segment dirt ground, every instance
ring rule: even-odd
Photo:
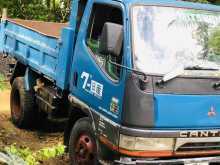
[[[46,128],[44,125],[44,128],[31,131],[23,130],[17,128],[11,123],[10,118],[10,90],[6,90],[4,91],[0,91],[0,148],[16,143],[19,146],[25,147],[29,147],[32,151],[37,151],[42,148],[53,146],[57,144],[58,143],[62,143],[63,141],[63,133],[61,130],[57,131],[56,128]],[[41,164],[58,165],[65,165],[69,164],[68,159],[68,158],[65,154],[65,156],[47,161],[48,162],[44,162]]]

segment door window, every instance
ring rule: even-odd
[[[92,56],[93,56],[96,62],[107,74],[110,78],[114,80],[118,80],[120,76],[120,72],[121,68],[111,63],[112,62],[119,64],[123,63],[122,62],[123,48],[121,51],[121,55],[117,57],[100,53],[99,49],[100,47],[100,39],[104,25],[107,22],[116,24],[123,25],[123,21],[122,12],[120,8],[115,7],[108,5],[98,4],[94,4],[90,18],[88,27],[87,34],[86,42],[88,47],[91,51]]]

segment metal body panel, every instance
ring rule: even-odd
[[[164,83],[164,84],[160,86],[156,85],[157,82],[163,78],[161,77],[154,77],[153,79],[154,89],[154,93],[157,94],[169,94],[188,95],[220,95],[220,90],[213,87],[214,84],[220,81],[220,78],[214,78],[208,77],[204,78],[198,77],[179,77],[169,81],[170,82]]]
[[[74,1],[72,9],[73,9],[72,14],[70,17],[71,21],[69,25],[68,24],[64,24],[45,22],[40,22],[32,21],[18,20],[6,19],[1,21],[1,27],[0,52],[6,53],[13,57],[21,63],[27,66],[31,69],[47,78],[51,81],[55,83],[57,87],[63,90],[68,90],[70,77],[69,73],[71,66],[71,60],[73,56],[73,52],[75,40],[74,41],[76,18],[77,14],[78,2]],[[51,32],[47,29],[42,29],[47,27],[53,28],[55,26],[51,31]],[[57,33],[61,32],[60,37]]]
[[[4,41],[3,50],[4,52],[9,54],[26,65],[27,65],[43,74],[44,74],[52,79],[56,79],[55,78],[56,72],[55,74],[56,69],[58,54],[59,49],[58,48],[58,40],[55,38],[45,36],[39,33],[34,31],[18,25],[9,21],[5,21],[4,32]]]
[[[117,123],[121,123],[121,116],[123,101],[125,76],[125,70],[122,71],[120,79],[118,82],[112,80],[103,70],[96,62],[90,49],[86,46],[87,27],[89,26],[89,22],[90,14],[92,10],[93,3],[99,3],[117,6],[122,10],[125,15],[126,14],[124,6],[120,3],[115,1],[101,0],[94,0],[96,1],[91,0],[87,5],[83,16],[75,46],[73,62],[72,61],[71,77],[74,73],[78,75],[77,86],[74,85],[74,77],[71,78],[70,89],[71,94],[75,96],[84,102],[88,103],[88,106],[113,121]],[[91,89],[92,84],[94,82],[100,86],[102,91],[98,97]],[[113,98],[114,99],[118,100],[118,108],[117,112],[112,112],[110,109]],[[126,36],[125,43],[129,40],[127,39],[126,30],[124,30],[124,35]],[[124,24],[126,24],[126,16],[124,15],[124,19]],[[126,47],[124,47],[125,55],[127,52]],[[124,65],[126,65],[124,58],[123,60]]]
[[[60,48],[59,52],[57,65],[56,70],[56,78],[55,76],[57,86],[61,89],[69,90],[68,89],[71,76],[70,73],[72,58],[73,58],[74,42],[75,30],[72,29],[74,28],[67,27],[63,29],[62,34],[62,43],[60,43]]]
[[[155,103],[154,101],[155,107],[155,126],[158,127],[163,127],[170,128],[168,127],[179,128],[196,128],[194,129],[205,127],[219,127],[220,125],[220,118],[219,114],[218,114],[220,110],[218,105],[220,101],[220,96],[218,95],[178,95],[172,94],[174,95],[164,94],[155,94]]]
[[[46,22],[40,21],[28,20],[16,19],[12,19],[8,18],[7,21],[11,21],[9,22],[16,24],[25,28],[30,29],[43,35],[46,36],[54,38],[60,38],[61,30],[69,24],[63,23]]]
[[[124,98],[123,113],[122,121],[123,125],[133,127],[146,127],[150,128],[154,127],[154,114],[154,105],[153,88],[152,83],[148,83],[145,91],[140,90],[138,78],[135,79],[132,75],[127,79],[126,83],[125,94]]]

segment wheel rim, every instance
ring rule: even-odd
[[[81,135],[80,135],[77,141],[75,147],[74,145],[75,151],[75,155],[76,163],[80,165],[82,165],[91,164],[91,165],[95,164],[97,150],[96,149],[96,144],[89,135],[83,134]]]
[[[12,113],[13,117],[17,120],[20,118],[21,114],[21,110],[20,97],[19,92],[17,89],[14,93],[12,101]]]

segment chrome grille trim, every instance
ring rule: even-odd
[[[209,150],[220,150],[220,137],[210,137],[208,138],[177,138],[176,143],[174,150],[175,151],[192,151]]]

